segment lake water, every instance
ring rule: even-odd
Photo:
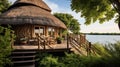
[[[94,43],[98,42],[102,44],[115,43],[116,41],[120,41],[120,35],[86,35],[87,40],[92,43]]]

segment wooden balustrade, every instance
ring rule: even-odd
[[[91,50],[94,50],[92,49],[92,45],[91,42],[87,41],[86,36],[82,34],[82,35],[73,35],[71,34],[71,35],[68,35],[68,39],[67,40],[68,40],[68,43],[66,44],[78,47],[78,49],[76,48],[76,50],[78,50],[79,52],[83,50],[80,49],[80,47],[84,48],[86,50],[87,55],[90,55],[91,54]],[[79,50],[80,50],[80,51]]]
[[[72,48],[75,48],[75,49],[80,52],[83,50],[80,48],[84,48],[86,51],[87,56],[88,55],[92,54],[90,53],[93,52],[92,46],[91,42],[90,42],[86,40],[86,36],[82,34],[83,35],[74,35],[70,34],[72,35],[67,34],[67,40],[66,47],[62,47],[68,49]],[[42,40],[41,36],[37,36],[35,39],[36,44],[38,44],[38,48],[37,46],[38,50],[43,49],[44,50],[48,49],[49,46],[51,50],[52,49],[53,49],[50,44],[48,40],[50,39],[43,38]],[[11,48],[13,48],[13,41],[11,44]],[[33,45],[33,44],[34,43],[30,44]],[[34,41],[34,38],[33,39]],[[41,47],[42,47],[42,48],[41,49]],[[76,47],[77,47],[78,48],[76,48]]]

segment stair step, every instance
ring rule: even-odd
[[[20,58],[35,58],[35,55],[31,56],[12,56],[11,58],[15,59]]]
[[[16,64],[25,63],[31,63],[36,61],[34,60],[26,60],[22,61],[15,61],[12,63]]]
[[[17,49],[13,50],[13,52],[16,51],[18,52],[23,51],[38,51],[35,49]]]
[[[33,51],[29,51],[31,52],[12,52],[12,54],[35,54],[37,52]]]
[[[34,63],[33,65],[29,65],[19,66],[13,66],[16,67],[35,67]]]
[[[35,65],[36,59],[35,61],[36,53],[38,53],[34,50],[14,50],[11,55],[12,63],[13,63],[13,67],[35,67]]]

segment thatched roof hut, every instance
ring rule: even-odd
[[[29,24],[36,24],[40,25],[49,26],[57,27],[66,29],[66,27],[63,22],[62,22],[51,14],[51,9],[41,0],[17,0],[7,11],[0,15],[0,24],[6,25],[7,24],[14,25]]]

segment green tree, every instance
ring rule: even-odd
[[[2,13],[7,10],[10,5],[10,2],[7,0],[0,0],[0,13]]]
[[[104,23],[102,22],[108,21],[115,17],[116,17],[116,22],[120,22],[119,15],[120,17],[120,0],[71,0],[71,9],[77,12],[80,12],[81,13],[81,17],[84,17],[86,21],[85,20],[85,24],[90,24],[94,22],[99,21],[99,23]]]
[[[80,26],[78,20],[74,19],[72,15],[63,13],[55,13],[54,16],[55,16],[61,20],[63,23],[64,21],[64,23],[67,27],[68,29],[72,31],[72,32],[76,34],[79,33],[80,29]]]
[[[14,39],[14,35],[12,30],[8,27],[9,28],[5,28],[0,26],[0,67],[6,66],[5,65],[10,63],[10,59],[8,57],[11,53],[11,49],[12,51],[11,46],[12,40]]]

